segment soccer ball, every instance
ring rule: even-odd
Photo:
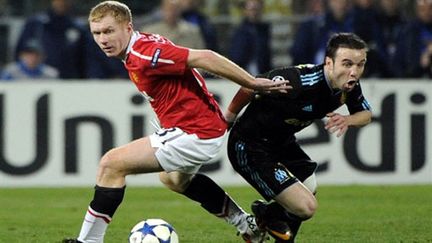
[[[129,243],[177,243],[179,242],[177,233],[176,233],[174,228],[167,222],[161,219],[148,219],[140,222],[135,225],[132,229],[129,235]]]

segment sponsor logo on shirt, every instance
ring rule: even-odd
[[[284,122],[290,125],[297,126],[305,127],[310,125],[314,121],[302,121],[297,119],[291,118],[293,119],[285,119]]]

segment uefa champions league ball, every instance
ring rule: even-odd
[[[129,243],[179,243],[178,236],[173,227],[167,222],[161,219],[148,219],[140,222],[135,225],[132,229],[129,235]]]

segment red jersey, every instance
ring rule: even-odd
[[[142,92],[150,103],[157,116],[162,126],[166,128],[177,127],[190,134],[192,133],[203,139],[219,137],[225,133],[227,126],[219,106],[213,97],[213,95],[208,91],[203,78],[196,70],[187,67],[187,60],[189,53],[189,49],[174,45],[171,41],[159,35],[134,32],[128,47],[125,62],[125,66],[129,73],[130,78],[135,84],[139,91]]]

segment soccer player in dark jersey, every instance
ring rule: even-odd
[[[235,64],[222,56],[210,50],[194,50],[175,45],[169,40],[159,35],[134,31],[132,24],[132,15],[127,5],[116,1],[105,1],[96,5],[90,12],[89,17],[90,29],[95,41],[107,56],[119,58],[123,61],[131,80],[151,105],[157,116],[160,126],[157,132],[108,151],[100,161],[96,179],[95,193],[85,215],[78,239],[65,239],[64,242],[102,243],[108,226],[117,208],[123,200],[126,183],[126,176],[132,174],[159,172],[160,180],[170,189],[200,203],[202,208],[234,225],[246,242],[254,243],[263,241],[263,235],[256,225],[254,217],[247,213],[233,201],[230,196],[210,178],[197,172],[202,165],[214,159],[222,146],[226,132],[227,125],[222,113],[212,94],[208,91],[203,78],[195,68],[200,68],[233,81],[246,87],[266,92],[286,92],[290,87],[287,80],[274,83],[268,78],[255,78]]]
[[[366,125],[371,121],[371,113],[369,104],[363,95],[359,81],[365,67],[367,52],[367,44],[357,36],[350,33],[339,33],[331,37],[327,44],[324,63],[320,65],[304,65],[274,69],[260,76],[275,80],[289,80],[293,89],[284,95],[259,95],[250,90],[243,88],[235,95],[225,114],[226,119],[230,122],[234,122],[229,136],[228,147],[229,158],[235,170],[251,184],[268,202],[257,200],[252,205],[252,209],[257,219],[259,226],[265,229],[279,242],[293,242],[302,221],[311,218],[317,209],[317,202],[314,196],[316,189],[315,171],[317,164],[304,152],[296,141],[295,134],[310,125],[316,119],[328,118],[325,127],[330,133],[336,133],[338,137],[344,134],[350,126],[359,127]],[[336,113],[335,110],[345,104],[351,114],[347,115]],[[236,119],[237,114],[248,104],[243,114]]]

